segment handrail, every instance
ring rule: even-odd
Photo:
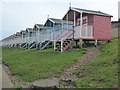
[[[65,29],[56,36],[57,39],[66,29],[67,31],[67,28]],[[72,29],[69,29],[70,32]]]
[[[56,37],[57,39],[64,31],[63,29],[63,31],[59,33]]]
[[[62,41],[66,41],[69,37],[75,33],[74,29],[73,32],[65,39]]]
[[[56,41],[57,42],[69,32],[71,31],[69,29],[68,32],[67,32]],[[65,31],[65,30],[64,29],[64,31]]]
[[[63,50],[63,52],[74,42],[74,38]]]

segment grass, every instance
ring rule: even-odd
[[[8,65],[8,66],[11,70],[13,74],[19,77],[21,81],[30,82],[41,79],[55,77],[61,77],[59,76],[63,73],[66,68],[76,63],[76,62],[82,55],[86,53],[86,50],[83,49],[79,50],[68,51],[63,53],[59,52],[53,52],[52,49],[47,49],[40,51],[34,49],[28,50],[16,48],[3,48],[3,62]]]
[[[99,48],[100,50],[100,54],[98,55],[96,60],[88,62],[87,64],[80,67],[79,68],[79,69],[74,72],[74,73],[78,75],[79,79],[80,80],[76,80],[72,81],[75,82],[78,88],[118,88],[118,39],[115,39],[113,40],[109,43]]]

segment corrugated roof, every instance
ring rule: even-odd
[[[102,11],[97,11],[84,9],[76,8],[72,7],[71,10],[78,12],[82,12],[87,13],[100,15],[113,17],[112,16],[112,15],[106,13],[100,12]]]

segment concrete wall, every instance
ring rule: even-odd
[[[120,22],[120,0],[118,3],[118,18]]]
[[[118,24],[117,20],[116,22],[112,22],[112,38],[114,38],[118,37],[118,29],[119,27],[120,28],[119,26],[118,28]]]

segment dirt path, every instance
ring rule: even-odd
[[[99,51],[99,49],[94,47],[90,47],[85,49],[89,50],[88,51],[77,63],[65,70],[65,72],[60,78],[60,79],[65,80],[74,80],[78,79],[77,76],[72,73],[80,66],[83,65],[87,62],[91,60],[95,60],[97,55],[98,55]]]
[[[14,86],[6,72],[5,73],[4,69],[2,69],[2,88],[13,88],[13,86]],[[1,67],[2,67],[2,66],[1,65]]]

